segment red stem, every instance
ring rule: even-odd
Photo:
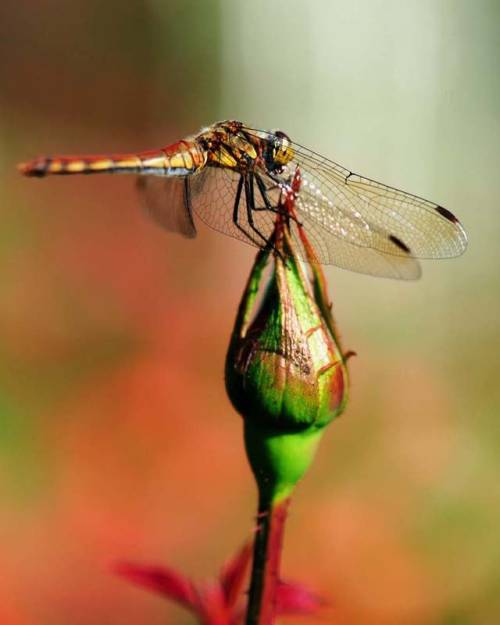
[[[275,616],[277,589],[280,577],[280,564],[284,530],[290,499],[290,497],[276,504],[268,501],[260,503],[259,507],[257,531],[255,536],[253,561],[247,613],[246,625],[273,625]]]

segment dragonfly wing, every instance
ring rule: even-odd
[[[311,217],[336,237],[349,238],[353,244],[362,247],[371,247],[385,253],[390,253],[405,256],[407,247],[416,258],[446,258],[460,255],[465,251],[467,244],[466,234],[458,219],[448,210],[434,203],[350,172],[337,164],[298,148],[295,157],[295,165],[299,165],[304,179],[301,208],[311,213]],[[385,232],[391,240],[396,239],[405,244],[397,249],[388,249],[387,236],[380,236]]]
[[[324,264],[328,264],[359,273],[380,277],[407,280],[417,280],[421,275],[421,268],[419,262],[408,252],[401,256],[398,244],[387,239],[388,243],[384,246],[387,251],[383,252],[373,247],[363,247],[355,245],[344,238],[336,237],[333,241],[331,233],[305,211],[299,210],[297,214],[299,220],[304,229],[309,240],[313,246],[319,261]],[[301,245],[296,225],[292,224],[291,228],[300,251]],[[299,255],[304,258],[305,254],[301,251]]]
[[[149,176],[140,176],[137,181],[137,186],[143,201],[144,207],[151,218],[158,224],[170,232],[176,232],[187,238],[195,238],[196,230],[191,211],[189,178]]]
[[[464,229],[456,217],[447,209],[439,205],[419,197],[390,187],[353,173],[347,180],[346,186],[354,192],[368,219],[383,225],[387,230],[403,237],[416,257],[434,259],[460,256],[467,248],[467,237]]]
[[[296,159],[309,183],[315,187],[317,193],[333,202],[338,211],[344,215],[346,219],[357,223],[368,231],[367,225],[374,232],[383,230],[402,240],[417,258],[446,258],[460,255],[466,250],[467,238],[464,230],[456,217],[448,210],[434,203],[414,195],[396,189],[338,167],[325,159],[313,159],[302,153],[297,153]],[[365,235],[357,242],[362,245],[377,246],[377,236],[372,237]],[[325,213],[318,217],[325,223],[328,223],[327,208],[323,206]]]
[[[405,244],[397,237],[380,228],[376,228],[372,225],[369,230],[366,223],[335,206],[331,200],[319,193],[317,188],[305,174],[301,174],[301,186],[299,192],[295,195],[288,181],[278,182],[261,173],[266,186],[268,196],[273,206],[277,206],[285,194],[292,194],[296,216],[313,246],[319,261],[324,264],[329,264],[356,272],[375,276],[406,280],[415,280],[421,276],[421,267]],[[303,259],[307,258],[301,243],[297,224],[291,219],[290,225],[298,253]]]

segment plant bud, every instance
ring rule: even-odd
[[[260,253],[254,266],[240,308],[226,362],[226,385],[229,396],[237,411],[247,420],[253,420],[284,431],[299,430],[311,426],[322,427],[340,414],[345,404],[347,392],[347,374],[344,359],[334,333],[333,326],[324,315],[322,303],[315,294],[314,281],[307,278],[294,251],[294,246],[288,231],[284,229],[281,238],[275,237],[276,249],[272,273],[258,311],[251,319],[264,265],[270,253],[268,249]]]

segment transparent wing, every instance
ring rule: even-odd
[[[192,217],[189,193],[188,178],[149,176],[140,176],[137,180],[137,187],[142,198],[145,210],[155,222],[170,232],[176,232],[188,238],[195,238],[196,230]]]
[[[137,187],[148,215],[159,225],[171,232],[177,232],[189,238],[196,236],[196,228],[192,216],[194,212],[206,225],[222,233],[261,248],[266,242],[274,226],[274,213],[260,212],[255,219],[263,236],[258,235],[248,222],[248,213],[245,193],[242,189],[238,219],[239,227],[233,222],[233,212],[241,174],[227,169],[204,168],[200,172],[184,178],[176,177],[140,176],[137,181]]]
[[[239,173],[224,169],[208,168],[190,179],[190,194],[193,211],[205,224],[218,231],[250,244],[261,247],[272,233],[277,213],[267,209],[256,179],[253,183],[254,209],[250,211],[245,190],[241,190],[238,215],[239,229],[233,221],[233,213],[241,177]],[[399,254],[398,244],[390,241],[385,233],[380,233],[379,237],[387,239],[385,243],[385,253],[375,249],[357,246],[342,238],[336,238],[332,244],[332,235],[322,224],[310,216],[307,211],[301,210],[299,219],[306,230],[309,239],[314,247],[320,262],[359,272],[377,276],[409,280],[418,278],[421,273],[419,264],[409,253]],[[266,194],[272,208],[277,209],[283,198],[283,192],[291,192],[288,181],[277,182],[262,171],[257,174],[264,184]],[[296,223],[292,220],[290,226],[299,256],[305,260],[307,257],[302,247]],[[302,193],[302,189],[295,200],[295,204],[298,209]],[[304,197],[310,197],[307,192]]]
[[[419,263],[411,254],[401,255],[395,253],[398,247],[394,245],[392,250],[388,245],[389,252],[385,253],[373,248],[355,246],[342,239],[338,239],[334,245],[324,243],[328,240],[324,229],[315,221],[305,214],[301,214],[299,218],[308,238],[313,246],[319,261],[324,264],[328,264],[359,273],[380,277],[405,280],[417,280],[421,275],[421,268]],[[298,248],[301,250],[301,245],[296,226],[292,224],[292,232]],[[305,254],[299,250],[299,255],[305,259]]]
[[[288,181],[284,184],[280,184],[278,192],[275,182],[263,175],[269,188],[267,195],[273,199],[273,204],[279,205],[279,194],[283,199],[284,193],[291,194],[294,199],[294,206],[298,220],[304,229],[321,263],[328,264],[359,273],[382,277],[406,280],[415,280],[421,276],[421,268],[418,262],[400,240],[381,229],[372,229],[371,235],[373,245],[369,247],[359,245],[348,236],[348,225],[345,219],[341,222],[345,233],[339,232],[338,236],[332,233],[333,226],[317,218],[314,211],[314,202],[318,196],[309,187],[304,185],[305,180],[302,174],[300,191],[296,195],[291,188]],[[302,247],[296,223],[291,219],[290,227],[299,255],[304,259],[308,259]]]
[[[324,230],[323,247],[334,255],[334,248],[340,240],[359,248],[371,248],[383,253],[406,256],[409,250],[413,256],[420,258],[445,258],[459,255],[465,251],[467,244],[466,234],[458,219],[448,210],[434,203],[358,175],[302,146],[292,142],[295,158],[277,175],[285,188],[298,165],[302,174],[302,185],[296,203],[296,209],[304,219],[314,222]],[[264,131],[244,129],[262,139],[273,140],[274,134]]]

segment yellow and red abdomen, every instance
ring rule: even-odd
[[[187,141],[183,140],[162,149],[128,154],[100,155],[39,157],[29,162],[19,165],[19,170],[26,176],[42,177],[48,175],[61,175],[103,173],[131,173],[155,175],[182,176],[192,174],[205,165],[207,158],[206,153],[196,141]]]

